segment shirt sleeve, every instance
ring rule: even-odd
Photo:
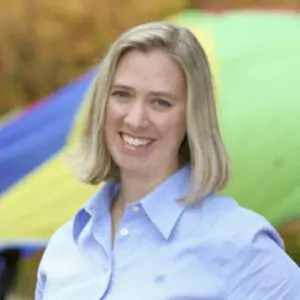
[[[228,281],[227,286],[227,295],[226,299],[233,300],[286,300],[300,300],[300,269],[288,255],[287,255],[279,244],[265,232],[259,232],[252,242],[245,246],[238,252],[227,266]]]
[[[35,290],[35,300],[41,300],[43,299],[44,291],[45,281],[45,277],[42,273],[40,269],[41,268],[39,268],[37,276],[37,280]]]

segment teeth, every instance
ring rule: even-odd
[[[130,145],[135,146],[144,146],[150,143],[152,141],[148,139],[142,139],[134,138],[125,134],[122,134],[122,137],[125,142]]]

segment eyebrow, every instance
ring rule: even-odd
[[[112,87],[112,89],[122,89],[131,90],[135,90],[131,87],[126,85],[120,84],[113,84]]]
[[[177,97],[171,93],[167,92],[157,92],[151,91],[150,94],[156,97],[161,97],[171,99],[177,101]]]
[[[160,91],[150,91],[149,94],[156,97],[160,97],[172,99],[177,101],[178,100],[176,96],[173,94],[168,92]],[[112,85],[112,89],[122,89],[127,90],[134,91],[134,88],[131,87],[127,85],[117,83]]]

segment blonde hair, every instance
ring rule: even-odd
[[[121,56],[131,50],[148,51],[155,49],[164,49],[180,65],[186,76],[187,88],[187,134],[180,148],[179,153],[181,163],[190,163],[192,172],[192,182],[190,194],[184,203],[189,204],[194,203],[211,193],[217,192],[225,186],[229,177],[229,160],[219,130],[212,77],[207,57],[202,47],[195,36],[187,29],[165,22],[153,22],[134,27],[120,36],[110,48],[101,64],[100,71],[101,75],[97,76],[90,91],[90,105],[86,124],[80,144],[79,161],[79,178],[86,183],[95,184],[111,179],[119,179],[119,169],[115,164],[105,144],[104,139],[103,127],[106,105],[116,68]]]

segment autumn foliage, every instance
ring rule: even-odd
[[[86,71],[90,67],[99,62],[109,43],[113,41],[119,33],[135,24],[152,20],[162,19],[169,15],[180,11],[186,8],[225,7],[244,7],[263,4],[263,1],[237,0],[154,0],[37,0],[0,0],[0,33],[1,37],[0,52],[0,114],[17,107],[22,107],[27,103],[47,95]],[[299,5],[299,0],[265,0],[266,5],[286,5],[295,6]]]

